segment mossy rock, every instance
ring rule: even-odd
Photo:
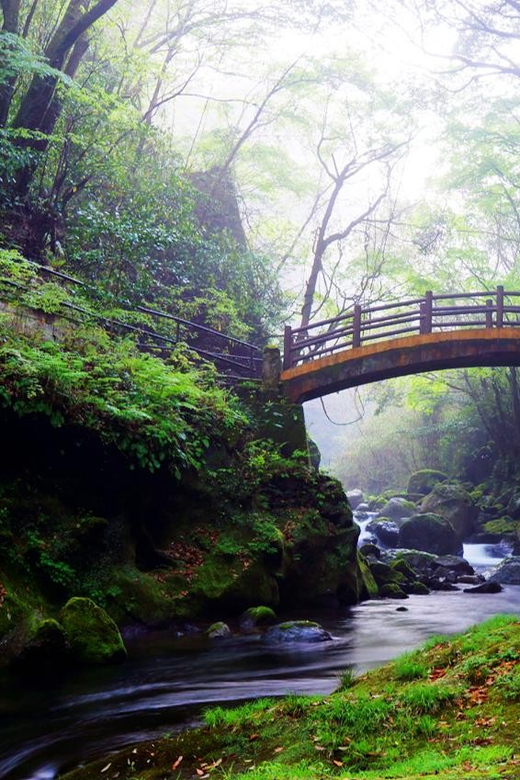
[[[276,621],[276,613],[270,607],[264,606],[258,606],[254,607],[251,607],[244,612],[241,618],[241,625],[244,627],[251,627],[271,624]]]
[[[377,597],[379,590],[378,586],[374,577],[366,560],[362,554],[358,551],[358,566],[361,574],[362,582],[362,590],[359,596],[361,600],[365,598],[373,598]]]
[[[422,513],[414,516],[405,522],[401,527],[399,533],[399,547],[417,550],[422,550],[438,555],[451,554],[458,555],[462,548],[460,538],[453,528],[449,521],[438,515],[430,513]]]
[[[415,494],[426,495],[431,492],[436,485],[447,480],[448,479],[448,475],[441,471],[432,469],[423,469],[412,474],[409,479],[408,486],[408,494]]]
[[[398,585],[402,584],[406,581],[406,577],[399,571],[387,564],[381,561],[377,561],[369,565],[370,570],[376,582],[380,588],[385,584],[389,584],[390,583]]]
[[[478,513],[478,507],[474,504],[468,491],[461,485],[457,483],[444,484],[436,485],[429,495],[424,498],[420,506],[420,513],[439,515],[449,522],[461,540],[472,534]]]
[[[416,506],[413,502],[401,497],[393,497],[385,504],[380,508],[379,513],[382,518],[386,518],[395,521],[410,517],[416,512]]]
[[[231,631],[229,627],[226,623],[222,622],[216,622],[211,625],[205,632],[207,637],[211,639],[218,639],[227,638],[231,636]]]
[[[164,581],[160,581],[154,577],[152,572],[143,572],[130,565],[115,569],[112,573],[110,579],[112,595],[109,606],[112,617],[120,623],[125,623],[137,621],[152,628],[164,626],[176,618],[188,618],[198,613],[194,605],[189,605],[186,598],[180,595],[185,592],[186,582],[184,578],[173,575]]]
[[[409,584],[409,593],[416,595],[430,595],[430,589],[422,582],[417,581]]]
[[[34,669],[39,671],[43,668],[52,668],[61,667],[69,658],[69,647],[65,630],[59,622],[53,619],[46,619],[34,618],[30,621],[29,634],[24,646],[16,659],[16,665]]]
[[[386,583],[380,587],[379,593],[381,597],[387,598],[398,599],[407,599],[408,595],[395,583]]]
[[[485,533],[504,535],[518,535],[520,528],[520,522],[514,520],[509,515],[492,520],[490,520],[483,524],[482,529]]]
[[[297,620],[293,621],[287,621],[281,624],[276,625],[270,628],[265,635],[265,639],[270,642],[289,642],[318,643],[326,641],[331,641],[332,637],[320,624],[313,621],[303,620]]]
[[[100,664],[120,662],[126,659],[127,654],[119,631],[114,621],[109,617],[105,611],[88,598],[75,597],[69,600],[60,613],[60,618],[74,657],[81,663],[90,664]]]
[[[398,558],[390,562],[390,568],[404,576],[407,580],[411,581],[415,581],[417,576],[413,568],[402,558]]]
[[[237,612],[245,608],[252,600],[252,594],[261,604],[277,606],[280,599],[278,585],[273,573],[260,561],[253,561],[246,567],[240,559],[235,557],[231,561],[228,556],[210,554],[202,565],[197,571],[192,586],[193,595],[202,600],[204,610],[214,609],[214,604],[218,602],[224,608]]]

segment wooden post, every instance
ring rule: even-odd
[[[424,300],[420,305],[420,334],[427,334],[432,332],[432,319],[433,299],[433,295],[432,291],[427,291]]]
[[[489,298],[486,302],[486,310],[485,314],[486,320],[486,329],[489,329],[493,327],[493,301]]]
[[[496,319],[496,328],[503,328],[504,316],[504,286],[497,286],[497,296]]]
[[[354,304],[353,325],[353,348],[360,347],[361,345],[361,318],[362,310],[359,304]]]
[[[293,339],[292,334],[292,329],[290,325],[286,325],[284,332],[284,341],[283,364],[283,369],[286,370],[292,367],[292,351],[291,353]]]

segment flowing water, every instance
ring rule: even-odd
[[[507,588],[500,594],[474,595],[455,592],[409,597],[405,613],[396,609],[403,604],[388,600],[367,602],[352,608],[304,615],[319,620],[334,636],[334,641],[317,645],[271,646],[255,635],[210,642],[200,635],[182,637],[167,631],[128,636],[129,661],[121,666],[86,670],[60,680],[0,678],[0,778],[15,780],[52,780],[59,772],[136,741],[153,738],[195,723],[204,707],[216,704],[230,704],[261,696],[278,696],[290,692],[326,694],[336,688],[338,672],[352,667],[357,673],[381,664],[435,634],[456,632],[499,612],[520,613],[520,586]],[[493,566],[494,555],[476,545],[467,553],[477,558],[481,567]]]

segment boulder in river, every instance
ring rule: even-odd
[[[448,484],[444,483],[435,486],[431,493],[424,498],[420,506],[420,512],[438,515],[449,522],[461,541],[473,532],[478,509],[474,504],[470,495],[460,484]]]
[[[416,512],[416,508],[415,504],[402,497],[393,497],[385,504],[384,504],[378,512],[378,516],[394,520],[398,520],[411,517]]]
[[[60,620],[65,632],[73,654],[79,662],[89,664],[101,664],[119,662],[125,660],[127,655],[120,633],[115,623],[104,610],[88,598],[75,597],[69,600],[62,609],[60,613]]]
[[[434,564],[437,569],[442,569],[448,572],[452,572],[458,575],[474,575],[474,569],[465,558],[454,555],[443,555],[437,557]]]
[[[381,555],[381,551],[378,546],[372,543],[368,542],[359,547],[359,551],[362,555],[366,557],[370,556],[376,559],[380,559]]]
[[[393,520],[386,518],[375,518],[367,524],[366,529],[367,532],[374,535],[379,543],[384,547],[396,547],[398,542],[399,534],[399,521]]]
[[[463,593],[473,593],[477,594],[481,593],[485,594],[489,594],[501,592],[503,589],[501,585],[497,582],[490,582],[488,581],[471,588],[464,589]]]
[[[429,494],[438,483],[443,482],[449,478],[444,472],[432,469],[424,469],[413,473],[410,477],[408,485],[408,493],[425,495]]]
[[[411,549],[424,551],[440,555],[451,554],[456,555],[462,551],[461,541],[448,520],[438,515],[430,513],[423,513],[415,515],[403,523],[399,531],[398,546]]]
[[[226,623],[220,621],[213,624],[208,628],[206,632],[206,636],[210,639],[218,639],[227,638],[231,636],[231,631],[229,627]]]
[[[359,489],[353,489],[346,492],[346,495],[351,508],[355,511],[364,500],[363,492]]]
[[[511,556],[513,557],[506,558],[496,567],[488,579],[489,582],[492,582],[509,585],[520,585],[520,556]]]
[[[257,607],[252,607],[246,610],[241,617],[240,622],[241,627],[246,629],[249,628],[253,628],[257,626],[266,625],[276,622],[276,613],[270,607],[264,606],[255,606]]]
[[[398,584],[392,582],[381,586],[380,591],[380,595],[387,598],[398,599],[407,599],[408,595],[404,591]]]
[[[311,643],[319,643],[332,640],[331,635],[319,624],[313,621],[301,620],[289,621],[273,626],[266,632],[265,637],[267,641],[276,643],[281,642],[286,643],[290,642]]]

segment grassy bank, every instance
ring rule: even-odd
[[[133,747],[103,761],[66,775],[66,780],[93,780],[98,777],[143,780],[223,777],[254,780],[307,780],[334,777],[352,780],[443,778],[520,778],[520,623],[512,616],[498,616],[455,637],[434,637],[421,649],[354,680],[347,672],[340,680],[338,691],[326,698],[291,695],[280,701],[260,700],[235,709],[214,708],[205,713],[205,727],[173,737]]]

